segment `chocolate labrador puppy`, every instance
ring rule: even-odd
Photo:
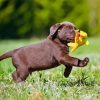
[[[67,43],[72,42],[74,42],[75,36],[75,32],[76,28],[75,27],[72,23],[68,22],[61,22],[63,23],[58,23],[50,27],[50,33],[48,37],[41,43],[34,45],[25,46],[11,51],[6,53],[1,56],[0,55],[0,60],[2,60],[6,58],[10,57],[12,58],[12,62],[16,69],[16,70],[12,75],[13,79],[17,82],[20,82],[25,80],[29,74],[30,74],[35,71],[43,70],[53,68],[59,66],[60,64],[64,64],[65,66],[64,76],[67,77],[68,77],[71,71],[73,66],[82,67],[86,66],[89,61],[88,57],[83,60],[77,59],[79,58],[71,57],[69,54],[69,48],[67,44]]]

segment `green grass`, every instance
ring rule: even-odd
[[[100,38],[90,38],[89,41],[90,41],[90,45],[86,47],[86,46],[81,47],[76,51],[75,52],[70,54],[70,55],[78,57],[83,59],[83,58],[87,56],[90,60],[90,63],[84,68],[78,68],[74,67],[72,72],[68,78],[65,78],[63,75],[64,70],[64,66],[62,65],[56,68],[43,71],[35,72],[30,76],[27,79],[25,83],[19,83],[17,84],[13,82],[11,74],[15,69],[12,64],[11,61],[11,59],[7,59],[1,62],[0,63],[0,100],[43,100],[100,100]],[[29,40],[8,40],[0,41],[0,55],[7,51],[11,50],[15,48],[30,44],[34,44],[39,42],[42,40],[40,39],[33,39]]]

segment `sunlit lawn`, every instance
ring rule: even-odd
[[[90,63],[84,68],[73,68],[73,70],[68,79],[63,76],[64,68],[64,66],[62,65],[56,68],[43,71],[35,72],[30,76],[27,79],[25,83],[21,83],[17,84],[12,81],[11,73],[15,70],[11,62],[11,59],[7,59],[1,62],[0,63],[0,100],[42,100],[46,99],[44,100],[100,100],[100,38],[90,38],[89,41],[90,41],[90,45],[81,47],[76,51],[75,52],[70,54],[70,55],[81,58],[82,59],[87,56],[90,60]],[[0,55],[7,51],[26,45],[30,44],[34,44],[39,42],[43,40],[41,39],[33,38],[35,39],[23,40],[8,40],[0,41]]]

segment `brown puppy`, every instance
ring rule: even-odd
[[[72,23],[68,22],[64,22],[62,23],[58,23],[52,26],[51,26],[50,30],[50,34],[47,38],[47,39],[43,41],[43,42],[39,44],[33,45],[22,47],[6,53],[1,56],[0,55],[0,60],[2,60],[9,57],[12,57],[12,61],[14,66],[15,66],[16,70],[12,75],[14,80],[17,82],[20,82],[25,80],[29,74],[33,72],[34,71],[42,70],[47,69],[53,68],[59,66],[60,64],[64,64],[65,65],[65,69],[64,76],[67,77],[68,77],[72,69],[72,66],[82,67],[86,66],[89,61],[88,57],[83,60],[80,60],[80,59],[69,56],[69,46],[68,48],[67,43],[72,42],[74,41],[75,35],[75,27]]]

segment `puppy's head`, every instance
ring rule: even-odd
[[[75,38],[75,32],[76,28],[75,27],[72,23],[68,22],[61,22],[63,23],[58,23],[52,26],[51,26],[50,30],[50,34],[53,40],[56,38],[58,38],[62,43],[66,44],[70,42],[74,42]]]

